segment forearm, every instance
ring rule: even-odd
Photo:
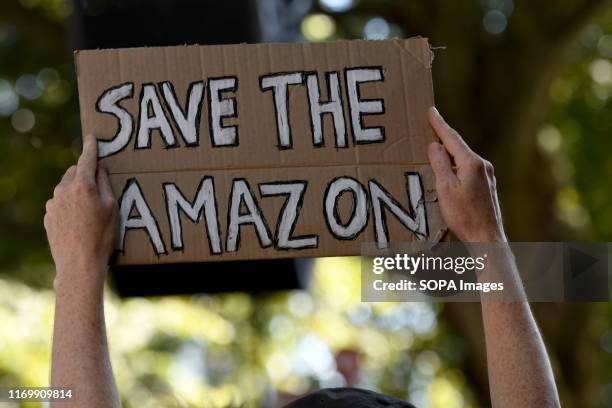
[[[473,256],[483,256],[483,249],[488,256],[485,268],[479,275],[480,282],[503,283],[503,293],[495,292],[482,294],[482,309],[485,333],[492,404],[495,408],[515,407],[536,408],[556,407],[560,406],[549,360],[541,337],[529,308],[511,251],[507,247],[499,202],[497,197],[496,182],[493,165],[471,150],[458,133],[447,124],[436,109],[432,108],[429,114],[430,123],[443,145],[432,143],[428,149],[428,156],[436,178],[436,188],[441,214],[449,229],[464,243],[489,243],[493,245],[468,245]]]
[[[488,367],[492,406],[496,408],[514,407],[518,406],[528,408],[532,407],[543,408],[560,406],[551,365],[541,336],[524,295],[514,260],[508,249],[494,258],[488,267],[492,276],[504,276],[505,290],[512,292],[506,294],[506,299],[511,298],[511,301],[501,301],[486,299],[482,302],[482,311],[486,343]]]
[[[105,326],[103,299],[103,282],[77,282],[66,277],[71,276],[92,276],[81,271],[59,271],[55,282],[56,302],[53,341],[51,383],[53,387],[69,387],[73,389],[74,400],[72,404],[61,403],[61,407],[77,406],[100,407],[119,407],[120,405],[109,357]],[[105,268],[102,266],[90,266],[83,268]],[[105,275],[101,273],[93,276]]]

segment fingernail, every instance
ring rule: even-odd
[[[435,142],[433,142],[429,145],[429,149],[431,153],[436,154],[440,153],[442,147],[439,143]]]
[[[446,122],[445,121],[443,117],[436,107],[435,106],[430,108],[432,113],[433,113],[436,118],[442,122]]]

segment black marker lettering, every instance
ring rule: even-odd
[[[292,141],[289,110],[289,97],[288,86],[293,85],[302,84],[304,80],[302,71],[292,73],[279,73],[261,77],[260,80],[260,87],[262,91],[272,90],[277,124],[278,147],[281,149],[288,149],[292,147]]]
[[[97,111],[113,115],[118,119],[119,125],[117,132],[113,138],[109,140],[98,140],[98,157],[102,158],[112,155],[121,151],[129,144],[134,128],[134,121],[129,112],[118,104],[123,99],[133,97],[134,83],[130,82],[109,89],[101,95],[96,104]]]
[[[230,207],[228,213],[228,227],[226,247],[226,252],[234,252],[238,250],[240,243],[240,226],[250,224],[254,225],[256,230],[259,241],[262,248],[268,247],[272,245],[271,234],[260,209],[254,197],[246,180],[242,179],[235,179],[232,184],[232,190],[230,196]],[[241,214],[241,206],[243,202],[247,210],[246,214]]]
[[[171,112],[171,116],[177,128],[180,132],[187,146],[198,146],[199,142],[199,132],[202,104],[204,97],[205,82],[201,81],[191,83],[187,92],[186,113],[181,107],[177,99],[176,93],[171,82],[166,81],[160,84],[166,105]]]
[[[144,229],[147,233],[154,249],[157,255],[166,253],[165,246],[161,236],[157,222],[152,213],[149,206],[144,197],[141,189],[135,178],[127,181],[126,186],[119,200],[119,239],[117,245],[117,249],[123,252],[126,231],[136,229]],[[139,216],[130,217],[131,212],[135,208]]]
[[[327,225],[330,230],[335,237],[342,240],[350,240],[355,238],[364,230],[367,225],[369,214],[366,190],[358,181],[350,177],[345,176],[333,180],[328,186],[325,193],[324,212]],[[349,219],[347,223],[343,223],[339,216],[337,207],[340,196],[346,192],[352,193],[353,203]]]
[[[279,249],[297,249],[314,248],[318,247],[319,237],[315,235],[304,236],[292,238],[302,206],[307,185],[307,181],[295,181],[293,182],[279,182],[275,183],[259,184],[259,188],[262,196],[273,196],[286,195],[287,198],[279,214],[275,235],[276,247]]]
[[[167,211],[171,233],[171,240],[173,249],[179,250],[183,249],[182,227],[179,209],[183,211],[192,222],[199,223],[203,212],[206,225],[210,250],[211,254],[220,254],[222,250],[215,194],[214,183],[212,177],[204,177],[197,188],[193,204],[185,199],[183,195],[174,183],[164,183],[163,187],[166,200]]]
[[[389,244],[389,235],[387,229],[386,215],[384,209],[388,208],[398,219],[404,226],[414,233],[417,239],[421,240],[427,238],[427,225],[423,192],[419,175],[408,173],[406,176],[406,185],[408,193],[408,210],[404,210],[400,204],[378,183],[374,180],[369,180],[369,187],[373,208],[376,240],[378,248],[386,248]]]
[[[333,120],[335,133],[335,143],[336,147],[347,147],[346,134],[346,129],[339,77],[338,72],[327,72],[327,76],[328,102],[321,102],[318,78],[316,73],[309,73],[306,77],[308,93],[309,105],[313,142],[314,146],[320,146],[324,145],[323,134],[323,116],[326,114],[331,114]]]
[[[235,77],[224,77],[222,78],[209,78],[208,85],[210,102],[209,109],[209,124],[212,143],[214,147],[227,146],[236,146],[239,144],[238,129],[237,125],[227,126],[223,125],[223,118],[234,118],[238,117],[237,102],[235,97],[229,98],[222,98],[222,92],[236,92],[238,88],[238,79]]]
[[[352,134],[355,144],[365,144],[385,141],[385,132],[384,127],[365,127],[363,123],[363,116],[368,115],[383,114],[385,111],[384,104],[384,100],[380,99],[365,100],[361,98],[359,85],[364,83],[384,81],[384,72],[382,67],[371,67],[367,68],[353,68],[345,70],[345,77],[350,111]]]
[[[136,149],[151,148],[151,132],[157,128],[160,132],[166,147],[172,147],[176,146],[176,142],[174,134],[163,109],[154,84],[143,84],[141,92],[140,106],[140,110],[137,139],[136,144]],[[152,111],[152,116],[149,116],[150,111]]]

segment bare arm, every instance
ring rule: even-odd
[[[491,301],[482,301],[482,311],[486,342],[488,369],[492,404],[494,408],[516,407],[535,408],[560,407],[558,396],[553,374],[543,341],[531,312],[529,305],[525,299],[511,302]],[[440,207],[444,220],[458,238],[467,243],[501,243],[506,242],[497,195],[493,166],[470,149],[457,132],[447,125],[436,109],[430,111],[430,123],[443,144],[433,143],[429,148],[429,158],[435,174]],[[488,263],[486,273],[502,276],[508,291],[513,291],[513,298],[522,299],[523,289],[513,257],[508,249],[503,249]]]
[[[92,135],[86,139],[78,165],[70,168],[54,191],[54,196],[47,204],[45,223],[49,243],[56,268],[56,277],[54,282],[56,301],[53,341],[51,383],[53,387],[69,387],[73,389],[73,402],[57,404],[62,407],[120,407],[120,402],[113,375],[109,357],[105,328],[103,297],[103,289],[108,260],[112,252],[116,228],[116,205],[106,171],[97,167],[97,143]]]

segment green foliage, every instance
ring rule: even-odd
[[[341,385],[334,355],[342,349],[357,353],[361,360],[361,376],[357,384],[403,398],[410,398],[424,407],[475,407],[466,379],[453,363],[462,358],[461,345],[446,333],[438,318],[440,310],[428,303],[384,304],[360,304],[359,262],[349,258],[322,259],[316,266],[311,292],[296,291],[255,298],[242,294],[211,296],[120,300],[111,294],[106,299],[106,312],[112,363],[125,407],[203,406],[212,407],[260,406],[277,390],[284,396],[299,395],[315,388]],[[44,386],[48,381],[53,301],[52,291],[31,288],[16,282],[0,279],[0,318],[2,322],[0,356],[0,385],[15,385]]]
[[[612,28],[612,13],[608,13],[596,23],[589,26],[582,35],[576,53],[577,61],[564,68],[551,86],[549,122],[538,135],[538,143],[541,151],[548,156],[560,187],[556,198],[559,219],[568,226],[577,229],[589,238],[604,241],[612,241],[612,196],[609,178],[612,174],[612,158],[609,153],[612,143],[612,100]]]
[[[78,107],[75,94],[76,90],[71,56],[65,43],[62,17],[67,3],[55,0],[37,1],[31,0],[20,3],[13,0],[2,2],[0,16],[0,99],[6,103],[7,98],[14,98],[20,89],[22,94],[18,98],[18,112],[0,115],[0,263],[3,274],[7,274],[36,285],[48,285],[52,276],[47,273],[49,256],[42,222],[45,202],[52,196],[53,189],[66,167],[74,162],[78,151],[79,129]],[[31,130],[23,131],[31,126],[32,116],[35,123]]]

